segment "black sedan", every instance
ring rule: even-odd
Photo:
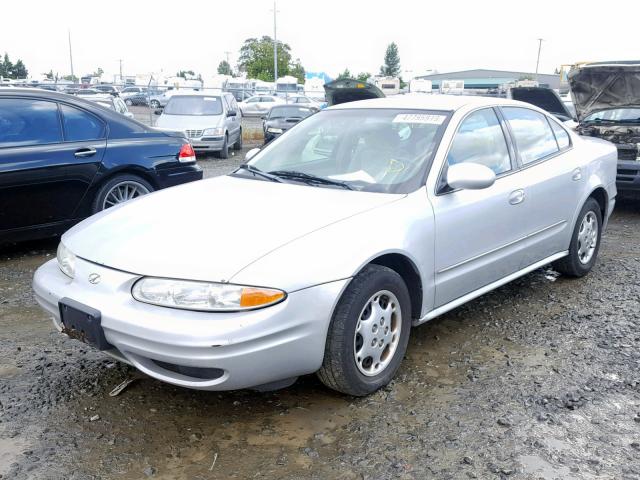
[[[290,105],[277,105],[272,107],[268,114],[263,119],[264,143],[266,144],[283,133],[294,125],[300,121],[318,111],[312,108]]]
[[[58,235],[82,219],[107,208],[152,191],[200,179],[203,175],[201,168],[196,165],[195,154],[188,140],[180,135],[160,132],[89,101],[64,94],[26,89],[2,89],[0,93],[0,243]]]

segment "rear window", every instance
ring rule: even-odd
[[[198,96],[172,96],[164,110],[164,114],[173,115],[188,115],[201,116],[218,115],[222,114],[222,101],[220,97],[214,96],[210,97]]]
[[[546,116],[530,109],[515,107],[503,107],[503,113],[510,126],[514,136],[516,145],[520,154],[523,164],[528,164],[539,160],[558,151],[558,146],[554,135],[546,119]]]
[[[57,105],[56,103],[47,101],[26,99],[1,99],[0,104],[0,147],[9,147],[57,143],[62,141],[62,134]]]
[[[86,141],[104,138],[104,126],[103,122],[93,115],[77,108],[66,105],[61,105],[65,135],[66,141]]]

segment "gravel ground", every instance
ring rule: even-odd
[[[407,355],[395,382],[368,398],[354,399],[326,390],[312,375],[301,379],[289,389],[266,394],[247,391],[220,393],[191,391],[160,383],[55,332],[49,320],[32,299],[30,284],[34,270],[55,254],[55,241],[22,244],[0,252],[0,475],[2,479],[223,479],[236,478],[329,479],[458,479],[463,478],[570,479],[640,479],[640,276],[640,202],[619,202],[604,239],[598,263],[591,275],[578,280],[559,277],[549,269],[541,269],[412,331]],[[227,172],[241,161],[241,155],[227,161],[201,159],[207,177]],[[108,393],[126,378],[134,381],[116,397]]]

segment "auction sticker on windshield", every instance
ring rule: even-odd
[[[439,125],[443,123],[446,117],[445,115],[423,114],[399,114],[393,119],[393,123],[402,123],[425,124],[434,124]]]

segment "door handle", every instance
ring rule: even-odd
[[[580,168],[576,168],[572,173],[572,180],[575,181],[579,181],[582,177],[581,169]]]
[[[519,204],[523,202],[525,198],[525,193],[523,189],[519,189],[514,191],[509,195],[509,202],[511,205],[515,205]]]
[[[74,153],[75,157],[79,158],[83,158],[92,156],[96,154],[97,153],[96,149],[92,148],[81,148]]]

